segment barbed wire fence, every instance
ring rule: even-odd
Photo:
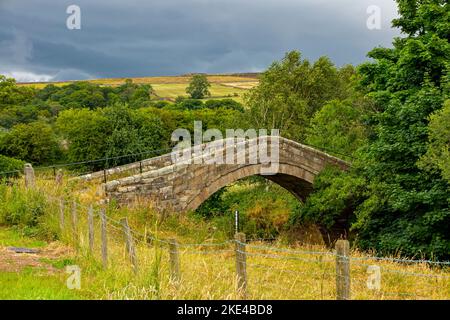
[[[47,199],[54,208],[54,218],[57,222],[61,236],[79,252],[87,251],[94,259],[98,259],[106,270],[124,260],[123,268],[129,268],[136,276],[145,272],[155,272],[155,277],[160,277],[163,269],[174,291],[190,285],[207,287],[209,292],[218,288],[218,294],[211,297],[250,299],[336,299],[340,300],[361,299],[450,299],[450,261],[420,260],[352,255],[348,240],[337,240],[334,251],[304,250],[278,247],[274,245],[269,246],[259,242],[248,242],[244,233],[236,233],[235,238],[223,242],[183,243],[174,238],[162,239],[152,232],[135,230],[130,226],[127,218],[115,219],[109,215],[104,205],[83,205],[72,196],[70,199],[46,194]],[[157,260],[159,270],[153,271],[149,266],[155,265]],[[27,183],[27,188],[35,188],[34,183]],[[26,180],[31,181],[35,178],[25,175]],[[154,288],[153,291],[160,294],[161,288]]]

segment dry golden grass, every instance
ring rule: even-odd
[[[221,247],[208,247],[182,246],[179,253],[180,265],[180,281],[170,280],[169,248],[163,244],[154,243],[149,246],[137,241],[137,254],[139,266],[138,275],[133,274],[127,255],[120,230],[110,227],[110,265],[107,271],[92,271],[90,265],[85,265],[90,288],[103,288],[103,290],[91,289],[92,298],[109,299],[237,299],[241,297],[236,290],[235,258],[232,244]],[[268,249],[263,257],[255,254],[263,254],[252,250],[247,257],[248,299],[336,299],[335,261],[333,255],[312,255],[308,253],[291,255],[285,254],[274,254]],[[372,262],[382,267],[382,281],[381,290],[375,291],[367,289],[367,268],[351,262],[352,299],[450,299],[449,271],[431,269],[425,264],[408,266],[390,262]],[[116,284],[110,285],[110,274],[115,274]],[[296,250],[309,249],[297,246]],[[124,287],[119,283],[127,283]]]
[[[252,88],[258,85],[260,83],[257,81],[250,81],[246,82],[227,82],[221,83],[222,85],[232,87],[241,89],[245,89],[247,90]]]
[[[160,216],[146,205],[117,209],[111,206],[108,211],[108,268],[104,271],[101,262],[100,225],[99,217],[95,216],[95,244],[93,253],[88,251],[87,214],[86,205],[102,200],[95,183],[87,184],[81,181],[71,181],[58,188],[49,180],[37,180],[37,187],[54,200],[61,196],[76,198],[81,202],[78,208],[78,242],[74,243],[70,206],[66,207],[65,227],[60,236],[63,242],[74,245],[78,250],[74,261],[83,269],[81,296],[92,299],[236,299],[241,297],[236,291],[235,254],[235,244],[204,220],[197,220],[187,215]],[[272,243],[252,242],[246,245],[247,258],[248,299],[336,299],[335,253],[319,245],[286,245],[279,242]],[[369,254],[353,249],[351,253],[351,299],[450,299],[450,267],[437,267],[427,263],[409,263],[373,259]],[[134,235],[139,270],[137,274],[133,273],[125,245],[123,233],[119,221],[123,217],[127,217]],[[180,280],[175,282],[170,276],[169,248],[166,241],[171,238],[176,238],[179,244]],[[367,286],[368,275],[367,269],[371,264],[381,267],[381,290],[369,290]],[[59,227],[59,201],[49,201],[46,223]]]
[[[190,82],[191,78],[190,76],[158,76],[156,77],[143,77],[131,78],[135,83],[144,84],[187,84]],[[240,83],[245,82],[255,82],[255,78],[242,77],[229,75],[208,75],[207,78],[210,83],[238,82]],[[112,78],[108,79],[99,79],[89,80],[90,82],[99,84],[100,85],[110,85],[114,86],[123,84],[127,78]]]
[[[177,96],[188,97],[188,94],[186,93],[187,83],[178,83],[174,84],[156,84],[152,85],[156,93],[160,97],[175,99]],[[233,87],[229,87],[216,83],[212,83],[210,89],[211,97],[205,99],[207,100],[213,98],[224,98],[228,97],[233,99],[241,97],[245,90],[240,88]]]

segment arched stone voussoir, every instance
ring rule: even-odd
[[[314,175],[303,168],[287,164],[279,164],[278,173],[273,175],[261,175],[262,168],[266,165],[258,164],[240,167],[233,171],[229,171],[213,180],[211,182],[208,187],[207,187],[202,190],[186,203],[185,210],[188,211],[196,209],[213,194],[222,188],[239,180],[250,176],[259,175],[278,183],[276,178],[278,175],[279,177],[288,176],[293,177],[292,181],[304,182],[298,184],[303,186],[312,184]],[[297,190],[288,184],[279,183],[283,187],[295,194],[296,197],[300,199],[304,198],[303,191],[302,194],[298,194]],[[309,191],[312,188],[305,188]],[[283,182],[283,179],[278,180]]]
[[[104,187],[108,197],[115,198],[120,202],[124,199],[130,199],[133,194],[150,199],[155,199],[155,206],[161,210],[166,210],[167,205],[179,211],[195,210],[213,194],[223,187],[243,178],[255,175],[260,175],[280,185],[292,193],[300,200],[304,200],[312,190],[312,184],[318,173],[328,165],[335,165],[346,171],[350,165],[342,160],[308,146],[280,137],[279,142],[278,157],[274,163],[267,164],[255,163],[250,163],[250,149],[241,150],[237,147],[231,148],[237,154],[242,153],[245,157],[246,163],[237,162],[238,157],[234,157],[236,162],[229,164],[213,164],[206,162],[189,162],[173,163],[169,162],[170,154],[142,161],[145,165],[147,171],[129,176],[108,182]],[[248,147],[255,144],[247,140],[244,145]],[[263,146],[262,151],[263,155],[268,150]],[[273,170],[277,169],[275,174],[266,174]],[[130,166],[136,167],[138,165],[134,164]]]

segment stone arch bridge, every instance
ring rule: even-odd
[[[277,153],[276,164],[277,171],[263,177],[278,184],[290,192],[302,202],[312,191],[312,184],[317,174],[329,165],[335,166],[343,170],[347,170],[350,164],[340,159],[308,146],[280,137],[261,137],[257,138],[237,141],[234,137],[229,145],[230,139],[214,141],[214,149],[205,144],[197,147],[192,153],[191,161],[174,161],[172,153],[130,164],[86,175],[81,178],[88,180],[116,177],[112,180],[102,185],[107,198],[116,200],[121,204],[132,203],[142,198],[152,200],[157,210],[161,212],[184,212],[197,209],[203,202],[220,189],[240,179],[255,175],[260,175],[275,163],[268,161],[251,161],[251,156],[258,153]],[[326,244],[330,245],[337,239],[347,235],[349,227],[347,216],[342,216],[337,219],[334,226],[327,228],[319,225],[319,229]],[[235,161],[223,163],[211,163],[210,159],[218,155],[226,159],[231,153]],[[196,147],[184,149],[190,152]],[[266,144],[262,143],[265,139]]]
[[[271,175],[264,175],[264,177],[278,184],[290,192],[300,200],[304,200],[312,190],[312,184],[316,175],[328,165],[334,165],[346,171],[349,167],[349,163],[311,147],[280,137],[270,137],[238,140],[232,139],[232,144],[227,144],[228,139],[214,141],[214,151],[205,152],[209,144],[200,145],[200,151],[193,161],[173,161],[173,154],[168,154],[123,166],[83,176],[87,180],[98,178],[102,178],[105,173],[109,176],[121,177],[103,184],[104,190],[108,199],[115,199],[120,203],[129,203],[143,197],[154,200],[156,209],[161,211],[168,210],[176,212],[182,212],[196,209],[213,194],[220,189],[240,179],[255,175],[259,175],[270,165],[261,161],[250,161],[251,156],[264,148],[273,154],[276,146],[278,155],[276,173]],[[211,159],[211,155],[222,155],[225,160],[227,151],[229,156],[230,151],[235,153],[234,163],[208,163],[206,159]],[[245,161],[237,162],[238,156],[245,157]]]

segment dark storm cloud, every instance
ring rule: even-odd
[[[189,72],[207,72],[211,73],[257,71],[264,69],[274,60],[281,58],[286,51],[294,49],[301,50],[306,58],[315,59],[322,55],[328,55],[338,65],[349,63],[357,64],[364,61],[367,51],[378,45],[389,46],[392,38],[397,32],[390,28],[390,21],[396,14],[394,0],[335,0],[153,0],[149,1],[89,0],[34,0],[20,1],[0,0],[0,73],[15,74],[25,80],[53,78],[58,80],[97,77],[113,77],[179,74]],[[66,9],[71,3],[81,7],[82,19],[82,30],[67,30],[66,25]],[[371,31],[366,28],[367,7],[374,4],[382,8],[382,29]]]

